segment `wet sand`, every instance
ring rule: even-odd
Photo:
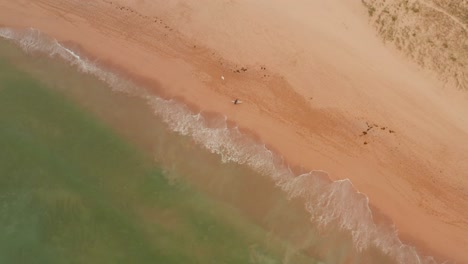
[[[166,97],[176,98],[201,111],[224,114],[243,129],[255,134],[260,140],[285,157],[291,165],[305,170],[320,169],[329,172],[332,179],[350,178],[357,189],[368,196],[372,205],[394,222],[402,238],[416,245],[430,255],[467,262],[468,230],[468,194],[466,173],[468,169],[468,112],[466,92],[442,86],[434,76],[422,71],[382,44],[366,21],[366,10],[357,3],[313,3],[299,2],[292,5],[261,1],[251,4],[232,1],[228,2],[208,1],[200,6],[194,1],[149,4],[144,1],[97,1],[84,4],[80,1],[45,1],[0,1],[0,24],[19,28],[32,26],[93,57],[99,62],[110,65]],[[235,106],[230,103],[233,98],[239,98],[245,103]]]

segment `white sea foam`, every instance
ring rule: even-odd
[[[394,228],[376,225],[373,219],[368,197],[356,190],[349,179],[330,182],[325,171],[314,171],[296,176],[280,158],[262,144],[243,134],[235,127],[230,129],[227,125],[227,118],[220,120],[216,126],[210,125],[202,115],[191,112],[188,108],[177,102],[158,97],[137,86],[130,81],[124,79],[71,50],[55,40],[42,34],[38,30],[31,28],[27,30],[19,31],[6,28],[0,28],[0,37],[11,40],[22,48],[25,52],[46,54],[51,57],[63,59],[82,72],[92,75],[108,85],[112,90],[125,93],[145,99],[159,117],[168,125],[171,130],[180,134],[192,137],[194,141],[220,156],[223,162],[233,162],[246,165],[261,174],[270,177],[278,187],[285,191],[290,198],[301,197],[306,201],[305,207],[311,216],[311,220],[319,226],[324,227],[335,224],[343,230],[349,231],[352,236],[356,250],[361,251],[373,246],[393,257],[400,263],[408,264],[413,263],[436,263],[431,257],[422,258],[414,248],[401,242]]]

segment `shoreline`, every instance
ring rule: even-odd
[[[149,91],[153,95],[166,100],[174,100],[176,104],[186,107],[193,114],[200,114],[207,120],[217,119],[223,116],[221,113],[204,111],[201,107],[181,97],[170,97],[154,82],[143,77],[139,76],[116,65],[111,62],[101,62],[95,65],[99,68],[116,75],[124,80],[129,81],[137,86]],[[297,176],[305,174],[317,172],[326,174],[326,182],[329,184],[344,181],[349,181],[353,190],[357,195],[361,194],[368,198],[365,194],[358,191],[349,178],[337,179],[331,178],[328,172],[319,170],[307,170],[307,168],[300,165],[295,165],[291,167],[290,165],[295,163],[289,162],[275,147],[262,141],[262,137],[254,131],[248,128],[238,127],[234,121],[226,120],[227,129],[238,128],[241,134],[248,139],[253,139],[258,145],[264,145],[267,150],[272,152],[274,157],[281,158],[283,166],[290,168],[292,173]],[[430,257],[442,262],[450,258],[446,256],[434,253],[422,242],[417,240],[410,235],[398,233],[396,229],[397,237],[405,246],[416,247],[416,252],[421,257]],[[368,204],[374,223],[388,228],[393,226],[394,224],[390,217],[382,213],[380,209],[371,203]],[[91,61],[95,61],[92,55],[81,48],[70,50],[79,56]],[[78,47],[79,43],[66,43],[71,46]],[[305,201],[304,197],[296,197],[295,200]],[[101,80],[105,85],[110,86],[107,82]],[[69,46],[62,46],[68,50]],[[267,179],[273,183],[275,182],[271,179]],[[21,31],[25,29],[13,29]],[[41,37],[49,37],[51,36],[45,35]],[[93,73],[93,78],[97,78]],[[61,58],[60,60],[66,61]],[[71,66],[74,68],[77,66]]]
[[[237,92],[207,85],[220,86],[227,85],[214,80],[216,75],[220,76],[227,72],[216,68],[210,60],[199,62],[200,58],[206,55],[195,57],[193,65],[188,65],[187,61],[182,62],[178,59],[171,58],[163,51],[157,56],[151,57],[160,59],[159,63],[154,64],[146,63],[150,70],[143,70],[144,66],[136,67],[138,61],[142,61],[145,53],[143,47],[136,47],[132,49],[124,47],[127,42],[113,45],[114,52],[108,51],[104,52],[104,48],[97,46],[99,39],[85,43],[78,42],[80,38],[79,33],[74,34],[61,31],[46,21],[41,23],[48,24],[50,28],[45,30],[38,26],[44,32],[63,41],[82,45],[81,52],[89,53],[96,58],[104,58],[103,64],[115,64],[127,69],[128,76],[136,76],[141,69],[142,74],[139,78],[144,86],[154,87],[155,83],[160,85],[159,91],[166,92],[168,97],[175,98],[185,103],[192,109],[196,108],[211,113],[221,113],[227,115],[234,122],[248,131],[257,132],[257,137],[271,148],[284,156],[286,160],[294,166],[310,169],[322,169],[329,171],[331,179],[338,180],[346,177],[351,179],[356,188],[366,194],[370,199],[372,205],[381,210],[383,215],[389,216],[396,224],[397,228],[402,231],[401,238],[406,233],[411,237],[418,237],[411,228],[421,225],[418,232],[431,230],[431,222],[422,225],[419,220],[427,219],[429,215],[425,208],[417,208],[414,204],[406,205],[407,211],[416,209],[416,213],[410,214],[406,217],[397,216],[398,206],[405,198],[396,199],[398,192],[391,195],[385,195],[387,188],[373,184],[366,184],[372,174],[383,169],[389,169],[389,165],[383,166],[372,166],[365,170],[364,176],[351,176],[349,172],[360,173],[362,165],[368,163],[367,159],[375,153],[365,154],[360,158],[352,157],[359,155],[362,150],[361,143],[354,143],[345,148],[336,146],[353,138],[353,134],[358,134],[361,127],[349,120],[339,121],[343,116],[336,112],[328,112],[320,110],[306,110],[325,123],[325,128],[318,126],[306,127],[298,133],[296,129],[301,128],[302,122],[292,123],[288,121],[288,117],[301,112],[307,104],[302,102],[306,99],[295,92],[288,94],[292,99],[288,104],[300,103],[299,112],[285,113],[280,111],[279,113],[272,112],[272,107],[268,102],[244,100],[246,103],[234,110],[230,102],[231,96]],[[252,80],[256,84],[255,76],[247,76],[248,81],[242,79],[253,71],[249,69],[245,75],[240,77],[233,73],[226,74],[226,80],[229,86],[242,85]],[[429,255],[452,255],[457,252],[459,258],[465,257],[462,252],[465,241],[461,240],[460,250],[444,250],[436,247],[448,241],[442,241],[428,246],[430,252],[447,251],[447,253]],[[124,63],[126,56],[117,56],[114,61],[110,60],[111,54],[115,54],[126,50],[140,54],[128,65]],[[151,76],[150,72],[162,65],[170,65],[164,73],[168,73],[163,82],[159,83],[157,78]],[[210,72],[211,76],[193,76],[201,64],[209,64],[202,67],[204,73]],[[78,27],[84,32],[92,33],[93,37],[98,35],[92,27],[88,28],[78,23]],[[284,85],[282,76],[278,74],[272,84]],[[460,233],[458,239],[466,233],[466,225],[454,230]],[[416,175],[430,169],[422,167],[420,171],[413,169],[409,175]],[[17,24],[34,24],[35,19],[29,17],[30,21],[16,21]],[[437,216],[433,216],[432,220],[440,227],[444,227]],[[428,238],[424,238],[421,243],[410,244],[422,245],[417,249],[425,248],[424,244],[428,242]],[[415,183],[407,183],[402,190],[414,188]],[[119,37],[114,37],[104,43],[119,42]],[[418,145],[402,136],[400,144],[408,142]],[[176,74],[190,77],[180,81]],[[327,129],[333,130],[337,134],[327,135]],[[312,131],[316,134],[312,137],[303,137]],[[204,78],[212,79],[205,83],[199,80]],[[285,136],[289,137],[287,141],[277,140]],[[416,220],[408,221],[411,216],[417,216]],[[461,210],[468,205],[459,203]],[[457,240],[447,247],[456,246]],[[405,180],[399,180],[397,184],[404,184]],[[380,184],[385,185],[385,179],[381,179]],[[459,216],[463,217],[463,211],[458,211]],[[341,132],[346,128],[353,132]],[[0,23],[6,24],[8,17]],[[191,90],[185,86],[192,84]],[[133,65],[134,71],[128,71]],[[387,153],[392,160],[392,153]],[[409,198],[419,197],[415,194]],[[151,52],[159,52],[156,48]],[[309,162],[316,159],[315,164]],[[185,59],[191,56],[185,54]],[[358,151],[349,149],[359,148]],[[275,133],[268,133],[273,129]],[[398,136],[402,132],[396,131]],[[412,239],[403,239],[408,242]],[[15,25],[20,27],[25,25]],[[423,156],[423,160],[428,156]],[[390,202],[386,201],[390,197]]]

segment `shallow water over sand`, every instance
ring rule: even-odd
[[[229,127],[222,116],[207,119],[201,114],[196,114],[174,101],[161,99],[105,70],[100,68],[50,39],[40,40],[38,31],[31,36],[18,43],[30,53],[25,54],[9,42],[1,41],[0,52],[5,68],[31,79],[29,85],[35,83],[47,94],[42,101],[37,102],[26,93],[15,94],[11,87],[15,81],[9,79],[4,85],[16,102],[10,106],[13,111],[30,107],[32,112],[35,104],[40,105],[66,98],[64,103],[48,110],[60,113],[63,106],[75,109],[73,114],[65,114],[54,123],[59,135],[63,125],[71,132],[51,154],[70,155],[84,166],[93,168],[93,173],[85,174],[77,170],[73,177],[84,189],[74,190],[72,195],[59,184],[52,198],[40,198],[54,201],[52,209],[47,206],[46,211],[59,212],[50,218],[53,226],[67,214],[80,215],[85,214],[94,215],[91,209],[82,211],[74,208],[100,208],[99,200],[105,200],[114,210],[101,221],[125,221],[126,232],[115,234],[116,225],[102,234],[89,231],[98,225],[96,221],[77,223],[89,233],[85,240],[76,241],[78,234],[56,229],[51,233],[68,242],[60,254],[73,254],[74,247],[83,247],[83,241],[96,241],[113,236],[120,244],[103,248],[83,249],[96,251],[86,263],[113,261],[119,257],[124,261],[134,258],[134,248],[143,248],[147,257],[138,260],[145,263],[161,257],[164,263],[193,263],[192,259],[212,263],[424,263],[412,248],[401,244],[390,228],[375,226],[365,196],[355,192],[349,181],[330,183],[323,172],[317,171],[296,177],[280,159],[259,143],[242,134],[234,127]],[[22,183],[10,189],[1,189],[5,193],[18,193],[17,189],[26,184],[21,177],[32,177],[30,171],[11,179]],[[33,124],[41,124],[50,112],[37,112],[37,120]],[[2,122],[24,118],[3,112]],[[59,250],[52,237],[44,236],[53,252]],[[100,196],[95,200],[82,202],[88,191]],[[82,115],[93,122],[92,129],[85,130]],[[32,233],[42,232],[45,226],[38,223]],[[32,215],[38,214],[36,204],[29,204]],[[2,232],[10,232],[6,225],[16,220],[5,220]],[[48,184],[63,180],[58,175],[49,179]],[[128,241],[129,233],[142,236]],[[19,127],[35,134],[34,127]],[[58,259],[59,254],[51,253],[50,259]],[[15,206],[10,200],[3,200],[4,204]],[[108,140],[112,142],[107,145],[97,144]],[[34,193],[43,188],[32,186]],[[7,173],[18,170],[12,166]],[[18,244],[23,246],[24,240],[18,239]],[[53,60],[45,55],[54,54]],[[92,176],[102,173],[105,177]],[[70,228],[78,228],[72,222]],[[65,166],[61,172],[70,170]],[[41,137],[36,143],[44,142]],[[95,157],[85,158],[93,153]],[[5,245],[0,251],[7,251]]]

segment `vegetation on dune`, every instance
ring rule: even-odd
[[[468,1],[464,0],[361,0],[368,10],[371,23],[374,25],[385,42],[391,43],[409,57],[423,67],[436,72],[444,82],[462,89],[468,89]]]

